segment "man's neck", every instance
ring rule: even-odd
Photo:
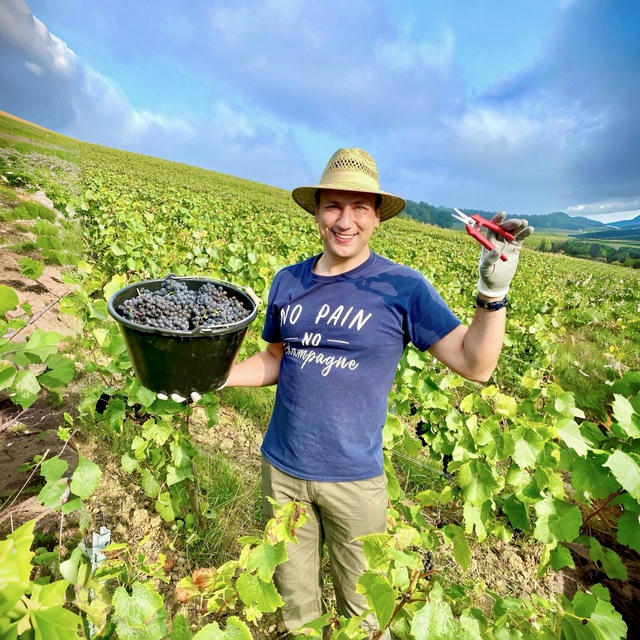
[[[368,247],[366,254],[356,256],[343,260],[330,257],[326,252],[323,252],[313,268],[313,273],[322,276],[333,276],[342,274],[352,270],[364,263],[370,257],[371,253]]]

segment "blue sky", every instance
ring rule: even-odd
[[[1,0],[0,5],[0,108],[76,138],[181,161],[286,188],[317,182],[327,160],[337,147],[361,146],[371,152],[378,162],[382,189],[434,204],[494,210],[502,208],[517,215],[561,210],[606,221],[640,214],[640,118],[636,117],[640,95],[640,6],[636,0],[517,0],[430,2],[304,2],[296,0],[177,1],[171,0],[95,3],[72,0]]]

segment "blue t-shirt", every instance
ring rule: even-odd
[[[266,459],[283,472],[298,478],[320,481],[350,481],[370,478],[383,474],[382,429],[386,420],[388,397],[399,359],[409,341],[424,351],[461,323],[421,273],[371,252],[368,259],[353,270],[334,276],[320,276],[312,272],[319,255],[283,269],[276,274],[270,292],[262,337],[267,342],[284,344],[274,408],[261,450]]]

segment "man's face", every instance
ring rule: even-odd
[[[375,207],[376,198],[374,194],[337,190],[321,190],[319,202],[315,215],[325,252],[328,256],[341,262],[352,260],[355,261],[368,255],[368,246],[369,240],[374,230],[380,224],[379,213]]]

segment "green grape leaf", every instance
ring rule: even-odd
[[[26,256],[18,260],[22,275],[33,280],[38,280],[44,272],[44,263]]]
[[[244,572],[240,575],[236,582],[236,588],[241,599],[246,606],[254,608],[262,612],[273,612],[284,604],[273,583],[260,580],[256,575]]]
[[[162,596],[150,586],[139,582],[134,582],[132,590],[132,595],[128,594],[125,588],[121,586],[116,589],[112,599],[117,625],[118,637],[124,640],[159,640],[167,634],[167,613],[164,607]]]
[[[640,553],[640,514],[630,511],[625,510],[618,520],[617,541]]]
[[[612,472],[616,479],[625,490],[638,501],[640,502],[640,466],[627,454],[619,450],[611,454],[603,466],[608,467]]]
[[[537,516],[533,537],[543,542],[566,541],[572,541],[578,536],[580,527],[582,523],[582,518],[579,507],[562,500],[548,496],[535,504]]]
[[[0,316],[4,316],[7,311],[15,309],[19,303],[19,299],[17,294],[11,287],[4,285],[0,284]]]
[[[21,405],[23,409],[30,407],[36,400],[40,390],[40,386],[35,375],[31,371],[23,369],[18,372],[12,384],[12,388],[16,394],[13,399],[16,403]]]
[[[23,353],[31,358],[32,362],[45,362],[48,357],[58,352],[58,345],[62,339],[61,335],[53,331],[45,332],[36,328],[25,345]]]
[[[585,640],[622,640],[627,637],[627,627],[621,616],[609,602],[593,595],[578,591],[571,602],[571,607],[566,609],[562,621],[562,628],[563,638]]]
[[[121,458],[121,465],[124,471],[129,474],[133,473],[135,470],[139,469],[139,464],[137,460],[129,455],[129,454],[124,453]]]
[[[284,541],[281,541],[274,545],[267,542],[257,545],[250,553],[247,562],[247,570],[252,572],[255,571],[260,579],[265,582],[271,581],[274,572],[277,565],[287,561],[287,555]]]
[[[38,498],[42,505],[47,508],[56,508],[60,507],[62,497],[67,490],[68,482],[66,478],[62,478],[50,483],[46,483],[39,493]]]
[[[65,460],[55,456],[44,461],[41,465],[40,473],[48,483],[56,481],[63,477],[68,467],[68,462]]]
[[[612,405],[615,420],[624,430],[629,437],[636,438],[640,438],[640,417],[634,412],[634,408],[629,400],[623,396],[618,394],[614,394],[615,399]]]
[[[597,539],[591,536],[582,536],[576,541],[588,546],[591,559],[596,563],[600,562],[605,573],[611,578],[615,578],[626,581],[628,577],[626,568],[623,564],[619,556],[615,551],[603,547]]]
[[[158,513],[165,521],[169,522],[175,520],[175,515],[169,492],[162,492],[158,497],[155,503],[155,508]]]
[[[216,622],[210,623],[197,632],[192,640],[253,640],[250,630],[245,623],[236,616],[231,616],[226,621],[226,628],[222,631]]]
[[[71,492],[83,499],[87,498],[96,490],[101,478],[101,471],[98,465],[80,455],[78,464],[72,475],[70,487]]]
[[[148,469],[143,469],[141,473],[141,485],[148,497],[153,499],[157,497],[160,492],[161,486],[160,484],[153,475]]]
[[[538,433],[531,429],[526,428],[522,433],[521,437],[516,440],[515,445],[515,450],[513,454],[513,459],[520,468],[532,467],[534,466],[538,456],[544,448],[544,440]]]
[[[573,568],[575,565],[570,550],[565,546],[560,544],[554,549],[550,550],[550,560],[552,568],[556,571],[558,571],[563,568],[568,567]]]
[[[187,620],[183,614],[179,614],[173,618],[172,628],[171,632],[168,636],[169,640],[193,640],[193,634],[191,631]]]
[[[29,586],[32,567],[31,563],[34,553],[30,550],[34,537],[33,531],[36,520],[31,520],[17,529],[4,540],[0,541],[0,616],[4,616],[20,599]]]
[[[494,491],[498,489],[498,485],[492,474],[489,466],[485,463],[479,460],[470,460],[460,466],[456,477],[459,485],[463,490],[465,498],[473,505],[481,505],[492,497]]]
[[[562,419],[557,422],[557,431],[558,435],[566,445],[575,451],[579,456],[584,457],[589,450],[589,445],[582,435],[578,424],[572,419]]]
[[[464,572],[468,569],[471,563],[471,558],[472,556],[470,547],[463,529],[457,525],[449,524],[444,527],[443,532],[446,537],[453,542],[454,557]]]
[[[522,531],[528,531],[530,527],[530,521],[527,508],[515,495],[512,494],[504,499],[502,507],[510,522],[513,527]]]
[[[39,383],[44,387],[51,389],[58,389],[68,384],[73,378],[75,371],[74,363],[70,360],[63,358],[64,363],[59,366],[46,371],[37,377]]]
[[[0,361],[0,390],[10,387],[14,380],[17,373],[16,367],[8,361],[4,360],[5,361]]]
[[[415,640],[460,640],[461,629],[454,617],[450,605],[446,602],[440,599],[432,598],[420,609],[416,613],[411,623],[411,632]]]
[[[396,600],[398,593],[385,578],[373,572],[367,571],[360,578],[356,587],[357,592],[365,595],[368,604],[374,611],[376,615],[380,629],[385,629],[390,620],[396,605]]]
[[[359,537],[363,544],[363,551],[366,567],[371,570],[386,570],[389,563],[389,558],[385,550],[394,536],[384,533],[374,533]]]
[[[53,606],[53,607],[31,610],[31,619],[35,634],[36,640],[44,639],[49,640],[81,640],[77,632],[81,623],[81,618],[74,613],[60,606]]]

